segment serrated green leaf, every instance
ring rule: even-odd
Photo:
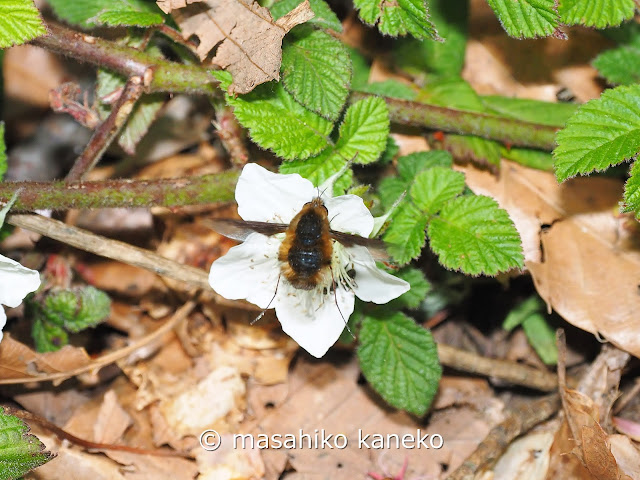
[[[233,80],[232,75],[230,72],[223,70],[213,70],[209,73],[220,82],[219,88],[223,91],[227,91],[232,83]]]
[[[370,65],[367,59],[356,50],[356,49],[348,47],[351,59],[353,71],[351,83],[351,88],[354,90],[358,90],[365,87],[368,83],[370,71]]]
[[[519,120],[551,126],[563,127],[567,121],[578,109],[579,105],[571,103],[549,102],[511,97],[507,97],[495,95],[488,95],[479,97],[486,110],[491,113]]]
[[[326,33],[303,25],[295,29],[286,36],[284,43],[281,69],[284,88],[301,104],[312,111],[334,121],[338,118],[348,95],[351,77],[351,60],[347,48],[338,40]]]
[[[431,247],[438,256],[441,264],[447,268],[473,275],[483,274],[492,275],[515,268],[522,268],[524,259],[519,235],[506,211],[502,210],[493,199],[483,196],[461,196],[447,203],[436,217],[429,223],[428,232]]]
[[[431,288],[430,284],[425,277],[424,273],[419,269],[411,267],[405,267],[392,274],[406,281],[410,284],[410,290],[388,304],[393,309],[398,309],[405,308],[414,309],[418,308]]]
[[[409,189],[409,183],[403,179],[396,177],[384,177],[381,181],[378,187],[378,191],[382,206],[385,210],[389,209],[400,196]]]
[[[37,351],[41,353],[58,351],[59,349],[68,344],[69,341],[67,333],[62,326],[51,323],[42,318],[36,318],[32,326],[31,334]]]
[[[399,152],[399,146],[396,142],[393,137],[389,136],[387,138],[387,143],[384,151],[381,156],[379,161],[381,164],[385,164],[390,163]]]
[[[56,16],[70,23],[86,27],[92,27],[97,25],[118,26],[150,26],[164,23],[164,17],[155,2],[144,0],[48,0]]]
[[[335,147],[343,159],[349,160],[355,158],[354,162],[358,164],[367,164],[376,161],[385,149],[390,126],[388,109],[385,102],[381,98],[375,97],[369,97],[355,103],[348,108],[340,128],[340,135]]]
[[[415,181],[411,188],[410,193],[412,199],[415,205],[427,215],[432,215],[439,211],[445,203],[451,200],[464,191],[465,185],[465,175],[446,167],[434,167],[421,172],[416,176]]]
[[[432,23],[437,26],[439,35],[443,38],[445,42],[422,41],[411,38],[399,39],[393,53],[395,63],[403,70],[414,76],[422,76],[426,74],[430,77],[459,77],[463,67],[467,40],[468,2],[453,2],[449,0],[429,0],[429,11]]]
[[[558,354],[555,331],[549,324],[543,314],[535,313],[526,318],[522,324],[523,329],[529,342],[545,365],[553,365],[557,364],[558,358]]]
[[[327,149],[326,151],[317,156],[302,160],[295,160],[284,162],[280,165],[280,173],[285,174],[297,173],[309,180],[316,186],[320,185],[342,169],[348,162],[334,153],[332,149]],[[351,168],[347,170],[334,184],[334,195],[342,195],[352,184],[353,177]]]
[[[4,138],[5,132],[5,126],[4,122],[0,122],[0,180],[3,179],[7,169],[7,163],[6,146]]]
[[[405,181],[413,181],[417,174],[423,170],[439,166],[444,167],[451,167],[454,162],[450,153],[442,150],[433,150],[426,152],[417,152],[401,157],[398,161],[398,173]]]
[[[370,83],[360,88],[359,90],[368,93],[380,96],[384,96],[407,100],[414,100],[418,93],[410,86],[395,80],[386,80],[386,81]]]
[[[385,0],[354,0],[354,5],[359,11],[360,18],[366,23],[373,25],[377,25],[380,32],[387,35],[396,36],[409,34],[419,39],[430,38],[436,40],[440,39],[434,25],[430,22],[426,2],[422,0],[396,0],[392,3]]]
[[[270,149],[277,155],[287,160],[296,159],[304,159],[318,154],[326,148],[332,145],[329,136],[333,128],[333,123],[326,119],[306,109],[297,102],[293,98],[279,83],[270,82],[260,85],[249,94],[234,98],[227,96],[227,102],[234,107],[234,113],[239,122],[248,130],[253,141],[263,148]]]
[[[72,319],[76,316],[78,308],[78,299],[76,294],[70,290],[62,290],[58,291],[52,291],[46,298],[42,308],[48,322],[54,325],[61,327],[68,321]]]
[[[640,42],[637,41],[630,45],[626,45],[603,52],[594,59],[592,64],[605,79],[611,84],[628,85],[640,82]]]
[[[583,104],[579,109],[568,121],[565,128],[558,132],[556,139],[558,145],[553,153],[557,178],[560,182],[578,174],[586,174],[595,170],[600,171],[629,159],[636,155],[640,149],[640,85],[618,87],[604,92],[600,98]]]
[[[337,32],[342,32],[342,25],[338,18],[324,0],[309,0],[310,6],[314,14],[313,18],[306,23],[313,24],[325,28],[331,29]],[[270,11],[274,21],[288,13],[300,4],[303,0],[280,0],[270,7]]]
[[[459,78],[444,78],[432,82],[428,85],[421,89],[416,100],[420,102],[435,105],[444,106],[448,108],[454,108],[467,111],[480,112],[484,112],[485,108],[479,96],[469,83]]]
[[[562,23],[569,25],[575,25],[577,24],[601,28],[620,24],[624,20],[632,18],[635,10],[635,4],[633,0],[560,0],[558,8]]]
[[[633,164],[630,171],[630,175],[625,185],[624,198],[622,211],[627,212],[636,211],[636,218],[640,218],[640,163],[636,160]]]
[[[505,30],[510,36],[518,38],[527,38],[544,37],[552,35],[557,31],[559,23],[559,17],[556,8],[556,0],[521,0],[517,1],[507,0],[488,0],[488,2],[503,26]]]
[[[7,414],[4,409],[0,413],[0,478],[5,479],[16,479],[26,474],[35,468],[44,464],[56,456],[45,450],[45,445],[35,436],[29,433],[29,427],[20,419],[12,415]]]
[[[390,224],[383,237],[387,245],[387,251],[399,265],[403,265],[418,257],[426,242],[425,233],[428,217],[421,212],[410,201],[404,200],[398,207],[396,212],[392,217]]]
[[[360,343],[358,350],[358,356],[363,374],[376,391],[391,405],[418,415],[425,415],[437,390],[442,371],[438,358],[436,345],[429,331],[415,324],[416,323],[401,313],[397,313],[383,320],[368,316],[363,320],[359,335]]]
[[[6,48],[15,45],[21,44],[47,33],[39,13],[32,0],[6,0],[0,3],[0,48]]]

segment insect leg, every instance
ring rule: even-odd
[[[347,330],[354,340],[357,338],[355,336],[348,325],[348,323],[341,311],[339,305],[337,301],[337,287],[333,273],[332,267],[330,265],[329,269],[330,268],[332,279],[332,286],[334,293],[334,298],[336,306],[344,322],[345,326]]]
[[[262,310],[262,311],[254,320],[250,322],[250,326],[254,324],[263,317],[276,297],[279,285],[281,274],[279,274],[278,277],[276,288],[273,296],[266,308]]]

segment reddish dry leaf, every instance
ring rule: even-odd
[[[522,237],[526,264],[543,299],[566,320],[584,330],[601,335],[625,351],[640,357],[640,324],[637,320],[637,313],[640,309],[640,296],[638,292],[638,280],[640,276],[640,249],[634,237],[638,232],[616,213],[622,192],[622,184],[612,179],[602,178],[577,178],[558,185],[553,174],[525,168],[514,163],[503,161],[499,179],[470,167],[463,167],[470,188],[476,193],[492,196],[508,211]]]
[[[607,441],[607,435],[597,423],[591,426],[583,426],[581,438],[584,462],[592,475],[599,480],[630,480],[630,478],[620,472],[616,460],[611,451]]]
[[[200,42],[197,48],[198,54],[203,61],[215,47],[216,50],[212,62],[233,74],[233,82],[229,88],[229,93],[243,94],[249,92],[259,84],[273,80],[278,80],[282,54],[282,39],[291,28],[312,18],[313,13],[307,0],[286,15],[274,22],[268,9],[251,0],[208,0],[197,2],[181,0],[158,0],[158,5],[166,13],[172,12],[185,38],[195,35],[199,37]]]
[[[32,377],[35,381],[39,375],[53,373],[68,372],[89,364],[91,360],[84,349],[68,345],[56,352],[38,353],[25,345],[11,338],[10,334],[5,334],[3,340],[0,344],[0,379],[6,379],[26,377]]]

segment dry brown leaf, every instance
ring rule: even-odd
[[[226,434],[221,437],[221,447],[215,451],[206,451],[200,448],[196,453],[196,459],[200,473],[198,480],[249,480],[262,478],[265,472],[264,465],[259,449],[255,448],[237,449],[233,448],[233,439],[231,434]]]
[[[117,443],[127,429],[132,423],[132,419],[121,406],[114,390],[110,390],[105,393],[95,424],[93,426],[93,437],[94,441],[100,443],[113,444]]]
[[[112,261],[104,261],[91,264],[84,264],[78,269],[85,280],[95,287],[111,292],[115,292],[131,298],[138,298],[146,294],[152,289],[158,278],[156,274],[147,270],[120,262]]]
[[[5,333],[3,340],[0,344],[0,379],[22,378],[32,376],[35,381],[40,374],[67,372],[89,364],[91,360],[84,349],[68,345],[55,352],[39,353],[12,338],[9,333]]]
[[[630,480],[630,477],[621,473],[615,458],[611,451],[607,441],[607,435],[597,423],[591,426],[583,426],[581,437],[584,461],[589,471],[599,480]]]
[[[637,320],[637,313],[640,309],[640,296],[638,292],[638,280],[640,276],[640,250],[633,238],[636,230],[630,230],[625,218],[616,214],[622,191],[622,184],[612,179],[602,178],[577,178],[558,185],[553,174],[525,168],[514,163],[503,161],[499,179],[471,167],[463,167],[469,187],[476,193],[493,196],[509,213],[523,240],[526,267],[530,270],[539,293],[545,301],[565,319],[574,325],[595,334],[600,334],[620,348],[636,356],[640,356],[640,324]]]
[[[608,440],[612,454],[613,454],[618,465],[623,472],[634,480],[640,480],[640,452],[635,444],[627,436],[615,434],[613,435],[609,435]]]
[[[494,469],[494,480],[545,480],[549,464],[550,450],[554,436],[552,432],[535,432],[518,439],[511,444],[500,458]]]
[[[273,80],[279,80],[279,73],[282,56],[282,39],[291,28],[312,18],[314,14],[306,0],[286,15],[274,22],[268,9],[251,0],[208,0],[196,2],[189,0],[158,0],[158,6],[166,13],[172,12],[185,38],[197,35],[200,41],[196,51],[203,61],[215,47],[216,51],[212,63],[230,72],[233,77],[233,82],[229,88],[229,93],[241,94],[249,92],[259,84]]]

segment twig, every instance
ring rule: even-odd
[[[520,146],[551,150],[555,147],[555,134],[563,125],[549,126],[481,113],[464,111],[455,109],[386,97],[382,97],[388,106],[391,121],[399,124],[425,127],[454,133],[479,136],[485,138],[504,142],[514,146]],[[372,94],[353,92],[349,99],[351,103],[370,96]]]
[[[44,418],[27,411],[14,408],[5,405],[3,406],[5,413],[11,414],[30,422],[36,423],[47,430],[52,432],[61,439],[63,439],[87,449],[104,450],[114,450],[127,452],[142,455],[148,455],[170,457],[194,458],[189,452],[183,452],[170,450],[148,449],[133,447],[125,445],[106,444],[89,441],[78,437],[68,432],[49,421]]]
[[[148,87],[148,92],[177,92],[198,93],[218,97],[223,93],[217,88],[218,80],[210,73],[210,69],[200,66],[185,65],[165,60],[133,48],[87,34],[74,31],[52,22],[46,25],[50,34],[33,39],[33,44],[72,58],[114,71],[126,77],[137,76],[143,77],[149,69],[153,69],[153,78]]]
[[[503,422],[493,428],[472,454],[468,457],[462,465],[446,478],[448,480],[473,480],[478,472],[490,469],[504,452],[511,442],[518,436],[528,431],[557,412],[561,404],[558,393],[548,395],[530,403],[524,402],[516,407]]]
[[[85,209],[90,208],[139,207],[159,206],[170,207],[211,204],[232,201],[238,176],[238,171],[229,170],[216,174],[172,179],[134,180],[124,179],[71,183],[61,182],[0,182],[0,202],[4,203],[10,199],[15,192],[19,190],[17,201],[12,207],[12,212],[23,212],[41,209],[63,210],[71,208]]]
[[[97,127],[83,152],[77,159],[65,179],[68,182],[80,181],[96,164],[126,122],[133,108],[143,93],[146,85],[150,85],[152,78],[152,69],[148,68],[142,76],[132,76],[127,81],[120,96],[113,106],[109,116]]]
[[[552,391],[558,388],[558,380],[556,375],[550,372],[508,361],[482,357],[473,353],[455,348],[445,344],[438,343],[438,353],[441,364],[461,371],[499,378],[515,384],[543,391]]]
[[[177,280],[205,290],[210,291],[207,272],[195,267],[184,265],[151,252],[116,240],[109,239],[40,215],[12,215],[7,218],[7,223],[39,233],[85,251],[142,268],[163,276]],[[214,298],[218,304],[240,308],[249,308],[253,310],[260,310],[259,308],[244,302],[228,300],[216,294]]]
[[[96,372],[103,367],[124,358],[139,349],[151,343],[173,329],[188,316],[195,306],[195,302],[189,301],[177,310],[169,320],[160,327],[146,335],[136,340],[131,344],[127,346],[109,353],[97,358],[90,363],[76,369],[65,372],[59,372],[37,376],[33,376],[17,378],[0,379],[0,385],[5,384],[20,384],[38,381],[43,381],[64,380],[92,371]]]

